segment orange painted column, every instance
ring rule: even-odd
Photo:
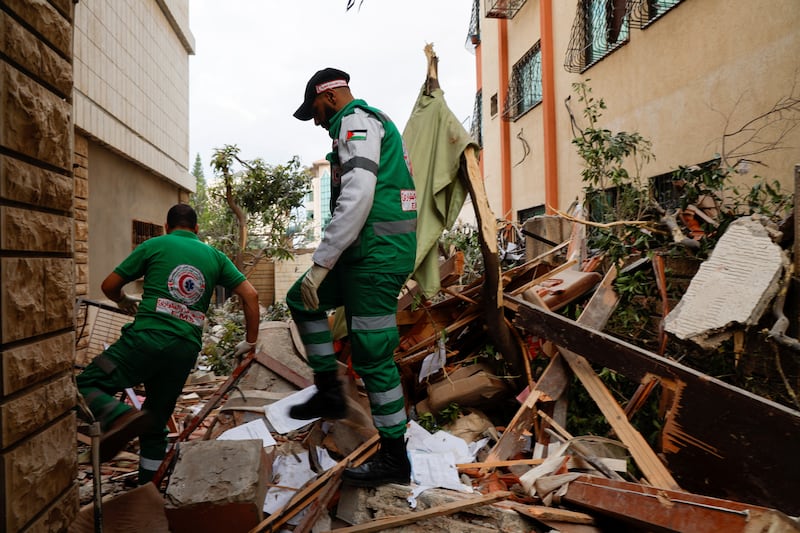
[[[501,119],[500,144],[501,174],[502,212],[499,218],[508,219],[513,219],[510,214],[512,208],[511,201],[512,195],[511,172],[510,137],[510,125],[509,121]],[[507,19],[499,19],[498,46],[499,90],[499,106],[504,106],[507,101],[509,85],[508,44]]]
[[[551,215],[554,209],[559,209],[558,176],[558,166],[557,157],[555,97],[552,10],[551,0],[540,0],[540,16],[542,75],[542,91],[544,156],[545,200],[546,212]]]

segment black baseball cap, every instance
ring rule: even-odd
[[[310,120],[313,116],[312,111],[312,105],[317,95],[329,89],[347,86],[350,78],[349,74],[337,69],[329,67],[318,71],[311,77],[306,86],[304,100],[300,107],[296,110],[293,116],[298,119],[304,121]]]

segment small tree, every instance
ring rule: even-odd
[[[209,199],[216,218],[216,224],[212,224],[208,231],[217,230],[211,240],[232,256],[237,267],[242,268],[244,251],[252,245],[262,250],[269,257],[288,258],[292,256],[291,246],[287,238],[287,230],[294,223],[295,215],[309,189],[310,175],[302,167],[296,156],[284,165],[270,165],[260,158],[248,160],[239,157],[240,149],[235,145],[227,145],[215,150],[211,165],[221,182],[210,191]]]

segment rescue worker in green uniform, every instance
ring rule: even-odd
[[[223,253],[201,242],[198,237],[197,215],[191,206],[177,203],[168,211],[164,235],[143,241],[102,283],[101,288],[104,294],[126,312],[136,315],[134,321],[124,326],[120,338],[92,361],[76,379],[79,390],[102,429],[100,448],[101,462],[113,458],[127,443],[138,435],[140,439],[139,485],[143,485],[152,479],[167,451],[167,422],[173,412],[177,399],[201,349],[204,320],[215,286],[220,285],[233,290],[242,302],[246,324],[246,338],[235,347],[237,358],[253,350],[258,334],[259,314],[257,290]],[[141,412],[118,400],[115,395],[125,389],[144,383],[146,397]],[[122,291],[124,285],[144,276],[143,294],[141,300]]]
[[[410,164],[401,135],[392,121],[379,110],[352,96],[348,74],[338,69],[326,68],[315,73],[307,84],[303,103],[293,115],[301,121],[311,120],[328,131],[332,140],[332,150],[327,157],[331,165],[331,219],[320,244],[313,255],[313,265],[289,290],[286,301],[299,330],[313,371],[317,391],[308,402],[292,407],[289,414],[296,419],[343,418],[346,414],[346,401],[337,373],[337,364],[326,312],[343,305],[352,349],[352,366],[363,381],[369,398],[373,421],[380,435],[380,451],[361,466],[344,470],[343,479],[354,485],[369,487],[387,483],[410,483],[410,468],[405,441],[407,418],[399,373],[393,357],[399,338],[396,322],[397,296],[414,267],[416,246],[416,197]]]

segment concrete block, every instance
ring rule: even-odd
[[[772,241],[766,229],[758,220],[751,217],[743,217],[731,223],[724,235],[720,239],[708,260],[701,264],[679,304],[665,317],[664,324],[665,330],[683,340],[690,340],[702,347],[709,349],[716,347],[733,333],[731,328],[756,325],[777,291],[783,268],[783,255],[780,247]]]
[[[263,519],[262,508],[271,474],[272,458],[268,456],[260,440],[212,440],[208,441],[191,441],[180,446],[176,465],[166,492],[166,511],[172,533],[188,532],[249,531]]]

